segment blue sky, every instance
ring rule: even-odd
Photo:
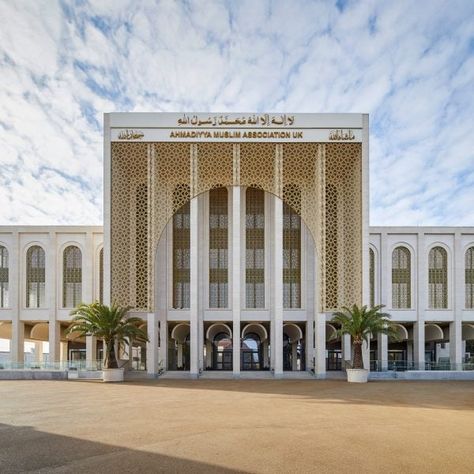
[[[116,111],[361,112],[370,114],[371,225],[474,225],[474,1],[288,1],[108,1],[0,0],[0,224],[102,224],[102,113]]]

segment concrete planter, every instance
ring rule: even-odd
[[[369,371],[366,369],[348,369],[346,370],[347,374],[347,381],[353,383],[367,383],[368,379],[368,375]]]
[[[124,369],[122,368],[114,368],[112,369],[104,369],[102,370],[103,374],[103,382],[123,382],[124,380]]]

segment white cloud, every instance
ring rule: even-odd
[[[225,2],[127,1],[61,2],[48,1],[0,1],[0,18],[4,18],[0,38],[0,223],[45,224],[100,224],[102,212],[102,113],[114,111],[227,111],[368,112],[371,116],[371,223],[375,225],[429,224],[474,225],[474,150],[471,137],[474,121],[474,4],[468,0],[417,2],[347,1],[341,11],[334,2],[278,1]]]

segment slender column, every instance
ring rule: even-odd
[[[274,198],[274,288],[274,311],[272,325],[272,345],[274,349],[271,354],[274,355],[273,367],[275,376],[280,378],[283,374],[283,204],[282,200],[278,198]]]
[[[232,189],[232,304],[233,326],[233,373],[234,377],[240,377],[240,326],[241,304],[241,191],[240,186],[233,186]]]
[[[370,370],[370,341],[369,339],[369,343],[363,342],[362,349],[362,353],[363,363],[364,369]]]
[[[50,320],[48,328],[49,330],[49,362],[52,363],[60,362],[60,335],[61,337],[60,330],[60,323],[54,320]]]
[[[378,366],[380,370],[385,371],[388,369],[388,336],[384,334],[378,334],[378,341],[377,352]]]
[[[158,316],[154,313],[148,313],[147,318],[147,333],[149,340],[146,345],[147,355],[147,373],[151,375],[157,374],[159,369],[159,362],[158,357],[159,353],[158,344]]]
[[[160,340],[159,351],[159,363],[164,370],[167,370],[168,366],[167,359],[168,361],[168,324],[166,320],[165,321],[166,315],[165,318],[162,318],[159,323],[159,336]]]
[[[463,354],[462,347],[462,321],[459,319],[455,319],[455,321],[451,322],[449,326],[449,339],[450,361],[451,366],[457,370],[461,370],[462,358]]]
[[[86,368],[91,369],[95,368],[96,357],[97,351],[97,338],[94,336],[86,336]]]
[[[297,363],[297,349],[298,343],[295,341],[292,345],[292,371],[296,371],[298,370]]]
[[[342,347],[343,359],[347,364],[350,364],[352,359],[351,337],[349,334],[344,334],[342,337],[341,343]],[[347,367],[344,363],[343,368]]]
[[[11,354],[11,359],[13,363],[22,364],[24,363],[24,323],[17,318],[12,320],[12,336],[10,348]]]
[[[199,258],[199,241],[198,237],[199,233],[198,216],[198,200],[195,196],[190,203],[190,372],[193,377],[198,377],[199,373],[199,343],[199,270],[198,266]]]
[[[212,345],[211,341],[207,340],[206,341],[206,369],[212,367]]]
[[[263,366],[264,368],[268,368],[269,364],[268,351],[268,339],[266,339],[263,343]]]
[[[183,367],[183,345],[182,343],[178,343],[177,346],[177,368],[179,369]]]
[[[62,363],[66,363],[68,360],[68,342],[66,341],[62,342],[60,342],[60,362]]]
[[[416,370],[424,370],[425,358],[425,323],[423,321],[414,323],[413,328],[414,357],[415,367]]]
[[[315,373],[318,378],[325,378],[326,374],[326,317],[325,313],[316,313],[315,326],[316,344],[315,353]]]
[[[35,362],[39,364],[40,363],[42,362],[43,356],[43,344],[41,341],[37,341],[36,343],[35,341]]]

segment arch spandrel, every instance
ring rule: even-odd
[[[307,226],[315,241],[319,267],[319,305],[321,310],[329,310],[343,305],[361,301],[362,281],[361,144],[273,143],[247,143],[243,144],[221,143],[112,143],[112,300],[143,310],[153,311],[154,305],[154,257],[160,236],[175,212],[192,198],[215,187],[236,185],[256,187],[277,196],[297,211]],[[145,228],[136,226],[135,189],[139,184],[147,183],[146,204],[148,218]],[[326,209],[337,209],[337,236],[326,231]],[[147,255],[138,255],[135,243],[145,232],[148,249]],[[327,204],[327,183],[336,190],[337,202],[332,207]],[[146,268],[146,278],[137,278],[138,268]],[[331,276],[325,271],[328,266],[337,269]],[[146,294],[146,301],[138,300],[137,295]],[[326,256],[328,247],[336,250]],[[327,265],[327,259],[335,261]]]

